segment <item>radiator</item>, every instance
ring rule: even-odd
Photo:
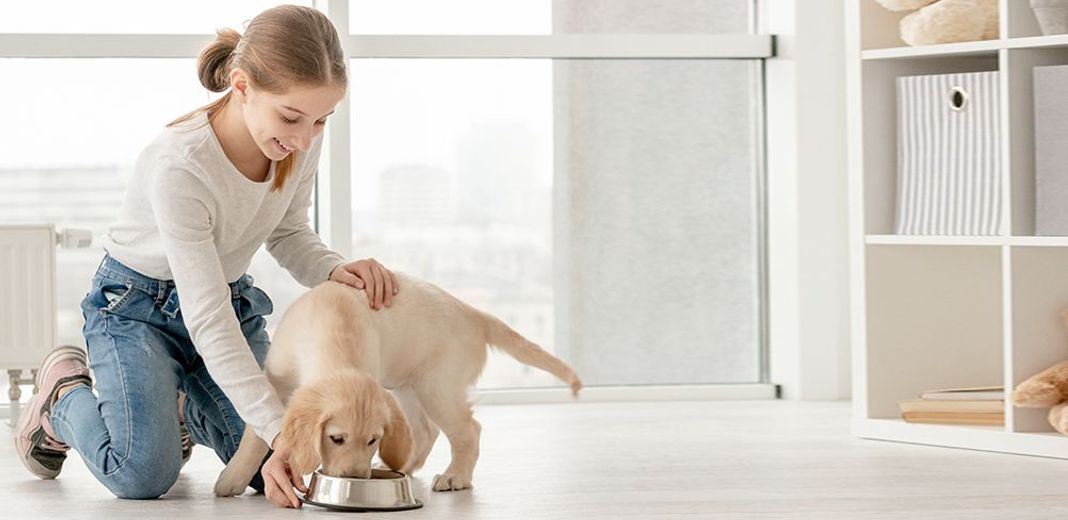
[[[56,345],[56,233],[53,224],[0,226],[0,368],[6,369],[10,379],[9,394],[12,424],[16,423],[21,395],[22,370],[30,370],[32,375],[48,351]]]
[[[53,225],[36,225],[14,226],[0,226],[0,366],[10,370],[33,369],[55,345],[56,333],[56,233]]]

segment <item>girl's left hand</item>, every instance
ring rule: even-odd
[[[366,291],[371,308],[377,310],[383,307],[390,307],[392,296],[398,293],[398,285],[394,274],[372,258],[360,260],[339,266],[333,270],[328,278],[332,281],[346,284],[358,289],[362,289]]]

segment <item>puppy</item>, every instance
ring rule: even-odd
[[[410,474],[423,466],[440,431],[446,433],[453,457],[447,468],[433,479],[434,491],[469,489],[479,453],[480,425],[473,417],[466,389],[476,382],[486,362],[488,344],[524,363],[545,370],[566,383],[576,397],[583,384],[571,368],[494,317],[470,306],[431,284],[395,271],[399,289],[390,308],[371,311],[365,292],[334,282],[323,283],[296,300],[286,312],[272,342],[265,365],[267,376],[288,407],[277,443],[292,450],[289,463],[293,473],[304,475],[320,466],[327,475],[370,478],[372,456],[377,452],[385,466]],[[243,493],[269,448],[247,428],[238,450],[216,481],[215,492],[220,497]]]

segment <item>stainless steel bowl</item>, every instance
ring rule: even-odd
[[[337,510],[352,511],[403,511],[422,507],[422,502],[413,497],[409,475],[387,470],[373,469],[371,479],[332,477],[317,471],[313,473],[308,486],[308,491],[301,500],[305,503]]]

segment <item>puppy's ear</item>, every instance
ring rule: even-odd
[[[404,471],[410,458],[413,447],[412,433],[405,416],[398,403],[388,391],[383,391],[385,404],[388,409],[388,421],[384,429],[384,434],[380,445],[379,454],[383,462],[393,470]]]
[[[293,394],[284,417],[279,437],[283,445],[288,447],[290,451],[288,463],[292,472],[298,475],[310,474],[321,465],[321,447],[322,433],[327,417],[323,408],[324,401],[322,395],[310,388],[299,390]]]

